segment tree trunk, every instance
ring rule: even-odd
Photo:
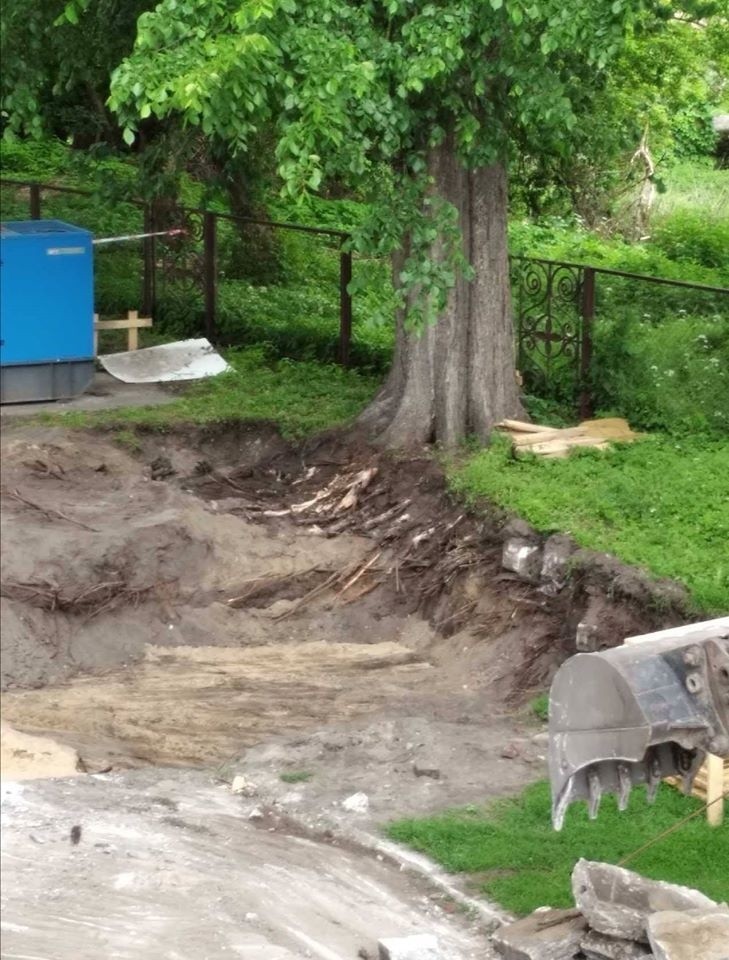
[[[403,314],[397,317],[396,343],[392,369],[383,388],[360,420],[386,445],[399,448],[435,441],[449,448],[471,435],[487,441],[494,424],[504,418],[521,416],[511,313],[506,227],[507,209],[506,170],[500,164],[469,171],[462,167],[450,142],[430,152],[429,169],[434,181],[434,193],[453,204],[458,210],[464,250],[476,273],[473,282],[459,276],[438,322],[416,333],[405,329]],[[395,284],[408,254],[408,241],[392,260]]]

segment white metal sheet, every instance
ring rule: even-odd
[[[231,370],[229,364],[220,356],[206,338],[187,340],[145,348],[134,351],[103,355],[98,358],[105,370],[114,377],[125,383],[155,383],[204,379]]]

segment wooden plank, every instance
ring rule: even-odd
[[[580,436],[562,438],[558,434],[555,438],[542,442],[538,442],[531,445],[523,445],[518,448],[520,453],[526,452],[544,456],[554,456],[567,455],[572,447],[590,447],[604,450],[610,446],[606,439]]]
[[[100,320],[96,321],[96,328],[101,331],[110,330],[149,328],[153,327],[153,320],[150,318],[141,318],[137,317],[131,320],[129,319]]]
[[[706,802],[710,805],[707,810],[707,820],[710,826],[719,826],[723,822],[724,806],[722,797],[724,790],[724,766],[722,758],[708,753],[705,763],[707,775]]]
[[[520,433],[535,433],[554,429],[547,426],[520,421],[515,420],[505,419],[496,425],[497,428]]]
[[[573,437],[588,436],[587,431],[581,426],[571,427],[573,428],[549,429],[538,433],[522,434],[513,437],[513,443],[515,447],[520,447],[553,440],[562,439],[566,440]]]

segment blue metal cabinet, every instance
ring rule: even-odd
[[[0,228],[0,402],[58,399],[79,395],[90,384],[94,374],[93,237],[88,231],[56,220],[3,223]]]

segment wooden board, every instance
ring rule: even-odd
[[[95,354],[98,354],[98,331],[104,331],[124,329],[128,331],[127,338],[127,351],[134,351],[138,349],[139,339],[138,329],[143,328],[151,328],[154,321],[150,318],[140,318],[137,311],[128,311],[126,318],[106,320],[100,320],[97,313],[94,317],[95,337]]]
[[[599,449],[607,449],[611,440],[624,442],[634,440],[638,436],[623,418],[603,418],[584,421],[574,427],[562,428],[551,428],[538,425],[530,425],[520,421],[506,420],[496,426],[510,436],[514,452],[518,454],[527,452],[546,457],[566,457],[573,447],[593,447]]]
[[[718,826],[723,822],[724,802],[720,798],[729,792],[729,758],[722,758],[709,754],[695,777],[692,788],[691,795],[706,803],[712,803],[707,809],[707,820],[711,826]],[[677,777],[669,777],[664,782],[681,790],[681,779]]]

